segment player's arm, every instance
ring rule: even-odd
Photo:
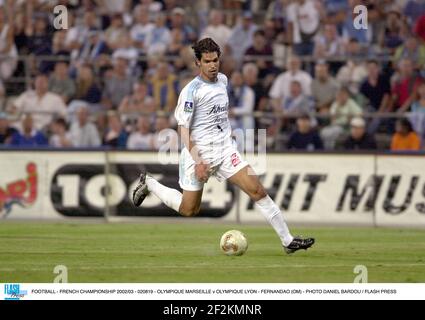
[[[195,174],[198,179],[202,182],[207,182],[209,177],[210,165],[203,160],[195,143],[191,138],[190,133],[190,129],[185,127],[186,126],[179,125],[179,130],[180,136],[184,145],[191,155],[195,163]]]
[[[194,88],[190,86],[186,86],[182,91],[179,97],[177,105],[175,112],[175,116],[178,124],[179,133],[182,141],[184,145],[191,155],[195,163],[195,172],[196,176],[200,181],[205,182],[208,180],[208,173],[210,168],[208,164],[201,158],[199,151],[195,143],[191,138],[191,134],[190,129],[194,112],[195,112],[195,105]]]

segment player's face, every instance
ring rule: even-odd
[[[199,62],[200,67],[202,76],[210,81],[215,81],[217,77],[219,68],[219,58],[217,52],[209,52],[207,53],[202,53],[202,56],[200,61]]]

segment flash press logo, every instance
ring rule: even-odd
[[[21,290],[19,284],[5,284],[4,287],[5,300],[20,300],[22,297],[23,299],[26,294],[27,296],[27,291]]]

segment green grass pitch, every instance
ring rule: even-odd
[[[352,282],[356,276],[353,272],[355,265],[365,265],[368,269],[368,282],[425,282],[425,238],[423,230],[408,230],[357,228],[294,228],[293,233],[314,236],[317,242],[312,249],[288,256],[284,253],[274,232],[270,227],[196,223],[160,224],[52,224],[30,223],[0,223],[0,283],[52,282],[56,276],[52,271],[56,265],[67,265],[69,282],[140,282],[251,282],[282,283],[305,282]],[[229,229],[239,229],[248,236],[249,248],[246,254],[240,257],[227,257],[219,251],[219,241],[222,234]]]

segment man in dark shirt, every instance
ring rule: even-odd
[[[7,116],[4,112],[0,112],[0,145],[9,143],[13,134],[17,132],[17,130],[9,126],[9,121]]]
[[[323,143],[317,131],[312,128],[312,120],[308,114],[303,114],[298,117],[297,122],[297,130],[291,135],[289,140],[287,144],[287,148],[291,150],[305,150],[310,151],[323,149]]]
[[[374,60],[370,60],[367,65],[368,72],[368,76],[362,84],[361,83],[360,91],[369,101],[372,108],[374,112],[380,111],[381,112],[385,111],[388,104],[391,92],[390,82],[387,76],[386,76],[380,72],[378,63]]]
[[[266,59],[273,55],[273,51],[271,46],[267,42],[264,31],[260,29],[260,30],[255,31],[253,38],[253,45],[246,50],[245,55],[244,62],[247,63],[252,62],[256,64],[259,70],[259,78],[262,79],[269,73],[272,71],[273,64],[272,61],[267,61]],[[262,59],[261,56],[265,56],[265,59]]]
[[[374,60],[370,60],[367,65],[368,72],[368,76],[365,80],[361,85],[360,89],[360,93],[368,99],[370,104],[371,109],[370,112],[379,112],[377,113],[387,112],[390,105],[391,89],[390,82],[387,76],[381,73],[379,67],[378,62]],[[372,122],[369,127],[369,132],[372,134],[376,132],[382,122],[380,118],[374,118]]]
[[[376,142],[373,136],[368,134],[366,131],[366,124],[364,118],[356,117],[351,120],[350,125],[350,135],[347,139],[344,144],[344,150],[376,150],[377,146]]]

